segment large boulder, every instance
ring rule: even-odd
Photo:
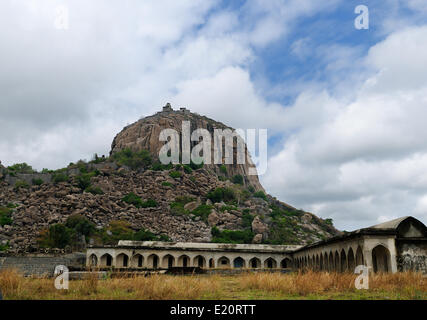
[[[205,129],[210,132],[212,139],[212,145],[211,149],[212,159],[211,164],[205,166],[208,170],[212,170],[220,175],[224,175],[230,178],[236,175],[242,175],[245,186],[252,186],[257,190],[265,191],[260,183],[257,175],[249,175],[249,167],[255,168],[248,153],[246,164],[237,164],[237,147],[233,149],[234,159],[234,163],[226,166],[226,173],[221,170],[221,164],[214,164],[214,129],[227,129],[234,130],[234,129],[212,119],[191,112],[185,109],[177,110],[173,110],[170,105],[164,107],[162,112],[159,112],[154,115],[143,118],[132,124],[127,126],[119,133],[113,139],[110,155],[129,147],[132,151],[148,150],[153,158],[157,160],[160,150],[165,143],[159,140],[160,133],[165,129],[175,129],[182,137],[182,125],[183,121],[190,121],[190,131],[192,132],[196,129]]]

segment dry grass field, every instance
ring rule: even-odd
[[[369,276],[369,290],[356,290],[354,282],[357,275],[320,272],[311,272],[286,274],[274,273],[248,273],[230,276],[220,275],[197,275],[181,276],[155,275],[147,277],[108,278],[100,281],[96,276],[89,276],[85,279],[70,281],[68,290],[55,290],[53,279],[44,279],[26,278],[13,270],[0,271],[0,286],[4,299],[20,300],[25,299],[144,299],[150,300],[173,299],[309,299],[408,299],[427,300],[427,278],[417,273],[378,274]]]

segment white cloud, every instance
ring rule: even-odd
[[[94,153],[108,153],[113,136],[126,124],[156,111],[168,100],[175,106],[184,106],[238,128],[267,128],[285,142],[282,149],[269,161],[269,172],[261,178],[267,189],[284,201],[326,217],[332,217],[340,228],[350,229],[374,224],[393,217],[411,214],[426,220],[427,157],[425,120],[427,113],[427,27],[399,28],[420,23],[420,17],[425,8],[424,1],[410,0],[407,6],[418,13],[413,23],[406,16],[393,20],[397,15],[391,14],[381,22],[389,37],[372,47],[366,56],[360,57],[360,48],[340,44],[314,47],[314,43],[305,37],[290,44],[290,50],[302,60],[310,54],[326,63],[327,83],[312,83],[308,82],[269,84],[263,89],[256,86],[249,70],[252,62],[260,58],[257,52],[278,41],[284,41],[301,19],[336,8],[340,0],[324,2],[315,0],[261,1],[247,1],[241,10],[221,9],[218,0],[176,1],[169,0],[116,2],[112,1],[5,1],[0,2],[0,112],[0,159],[7,164],[26,161],[39,169],[44,167],[57,168],[82,158],[89,158]],[[70,27],[67,32],[53,29],[54,13],[58,4],[69,5]],[[268,91],[299,92],[296,102],[286,108],[263,97]]]
[[[405,215],[415,215],[423,220],[427,219],[427,212],[423,210],[423,196],[427,188],[427,149],[425,143],[427,139],[427,131],[424,120],[427,116],[427,76],[426,67],[427,48],[424,40],[427,36],[427,27],[414,27],[393,34],[372,48],[363,63],[371,69],[364,84],[351,87],[355,93],[347,97],[320,92],[316,95],[312,94],[308,100],[317,104],[310,109],[310,103],[302,102],[304,94],[286,112],[294,123],[285,127],[291,134],[282,151],[270,159],[269,172],[263,179],[269,190],[281,198],[310,210],[314,208],[319,215],[333,217],[339,227],[350,226],[354,228],[375,224],[386,218]]]

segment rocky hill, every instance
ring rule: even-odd
[[[305,244],[339,234],[329,220],[323,220],[310,213],[292,207],[266,194],[257,177],[247,175],[249,164],[211,165],[163,165],[158,162],[157,154],[163,144],[159,142],[158,135],[163,128],[173,128],[180,132],[182,119],[190,121],[192,128],[204,128],[211,132],[216,128],[230,128],[225,125],[208,118],[184,110],[174,111],[168,106],[164,111],[142,119],[122,130],[114,139],[109,157],[96,157],[90,162],[80,161],[60,170],[38,173],[25,163],[6,168],[0,165],[0,250],[21,251],[51,246],[60,247],[76,245],[75,238],[83,245],[87,241],[101,243],[110,243],[120,238],[149,240],[154,239],[173,241],[293,244]]]

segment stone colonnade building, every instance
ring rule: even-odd
[[[120,240],[117,246],[90,247],[87,251],[87,265],[101,267],[131,268],[164,269],[175,267],[225,268],[267,268],[271,269],[282,268],[290,268],[292,261],[291,252],[299,246],[267,245],[238,244],[194,243],[181,243],[150,241],[132,241]]]
[[[102,267],[156,269],[166,269],[174,267],[197,267],[209,269],[218,268],[280,269],[312,269],[321,271],[354,272],[356,266],[364,265],[374,272],[392,272],[414,270],[427,273],[427,227],[420,221],[412,217],[404,217],[367,228],[361,229],[305,246],[265,245],[197,243],[183,243],[120,241],[117,246],[90,247],[87,251],[87,266]]]

